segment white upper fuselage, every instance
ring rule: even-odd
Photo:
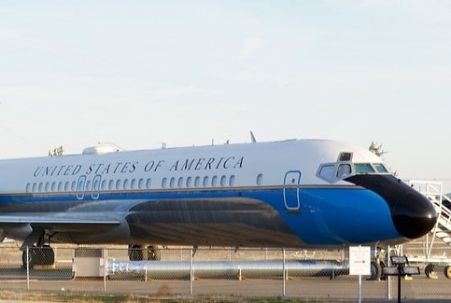
[[[353,154],[352,163],[382,163],[381,159],[365,149],[329,140],[288,140],[276,142],[171,148],[151,150],[114,152],[98,155],[76,155],[4,160],[0,161],[0,193],[51,193],[89,191],[170,190],[179,190],[224,187],[276,186],[284,183],[284,175],[291,170],[298,170],[302,172],[301,185],[325,185],[331,183],[318,176],[319,166],[326,163],[336,163],[340,153],[349,152]],[[85,178],[81,189],[79,184],[81,175]],[[344,181],[337,180],[334,184],[350,184]]]

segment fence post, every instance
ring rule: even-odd
[[[193,295],[193,278],[194,280],[193,271],[193,255],[194,251],[192,247],[190,254],[190,295]]]
[[[31,289],[30,288],[30,265],[29,252],[29,248],[27,244],[26,249],[26,266],[27,282],[27,290]]]
[[[282,274],[283,284],[283,297],[287,296],[286,295],[286,263],[285,248],[283,248],[283,270]]]
[[[387,275],[386,277],[387,281],[386,286],[387,284],[387,299],[390,300],[391,300],[391,276]],[[389,245],[387,248],[387,266],[390,267],[391,265],[391,259],[390,257],[391,249]]]

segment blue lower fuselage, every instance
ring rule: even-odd
[[[399,242],[405,241],[405,237],[399,233],[392,219],[392,213],[386,200],[372,190],[356,186],[283,188],[282,187],[187,190],[108,192],[98,194],[85,193],[82,198],[73,194],[4,195],[0,197],[0,214],[55,214],[62,213],[82,218],[99,216],[120,219],[127,225],[128,236],[118,233],[116,239],[102,238],[103,230],[59,231],[68,234],[70,239],[77,243],[147,243],[169,245],[251,246],[268,247],[337,247],[352,244],[366,244],[380,241]],[[293,210],[286,206],[290,199],[299,202],[299,208]]]

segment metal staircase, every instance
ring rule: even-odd
[[[438,215],[438,219],[435,226],[425,238],[424,255],[426,261],[432,259],[432,251],[435,243],[438,239],[451,248],[451,199],[443,194],[442,183],[438,182],[412,180],[407,183],[414,188],[427,197],[436,208]]]

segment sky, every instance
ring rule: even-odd
[[[66,153],[80,153],[84,147],[102,143],[113,143],[127,150],[161,147],[163,141],[169,147],[214,144],[250,142],[249,131],[253,130],[258,142],[294,138],[322,138],[338,140],[366,147],[373,141],[383,144],[385,161],[402,179],[423,179],[444,181],[445,191],[451,192],[451,18],[451,2],[435,0],[419,1],[412,0],[268,1],[99,1],[16,1],[0,0],[0,137],[3,141],[0,158],[10,158],[46,155],[49,149],[63,145]]]

